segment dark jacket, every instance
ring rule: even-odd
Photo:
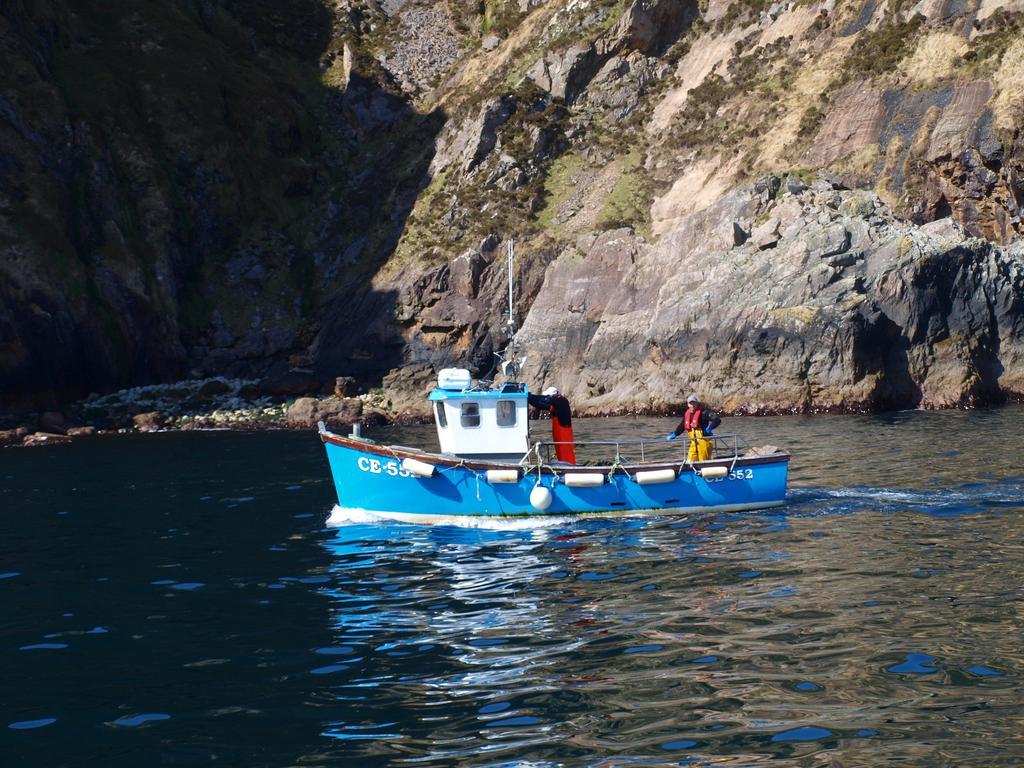
[[[560,394],[552,396],[547,396],[532,394],[528,394],[528,401],[529,405],[544,411],[553,411],[554,416],[563,427],[571,427],[571,407],[567,398]]]
[[[698,420],[699,427],[702,431],[707,432],[708,428],[712,430],[717,429],[721,422],[720,416],[716,413],[709,410],[705,407],[701,405],[701,414]],[[674,430],[673,434],[680,435],[685,434],[685,413],[683,418]]]

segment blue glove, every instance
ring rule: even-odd
[[[666,436],[665,439],[667,441],[671,441],[676,439],[677,437],[676,433],[673,432]]]
[[[707,437],[713,436],[713,431],[710,429],[705,429],[704,432],[704,436]]]

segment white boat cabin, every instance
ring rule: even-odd
[[[437,386],[428,397],[432,403],[441,452],[455,455],[462,458],[519,460],[529,449],[528,420],[528,390],[525,384],[510,382],[494,388],[473,387],[469,371],[462,369],[444,369],[439,373]]]

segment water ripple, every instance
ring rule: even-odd
[[[766,512],[608,519],[489,520],[469,526],[411,526],[357,516],[324,528],[334,500],[320,443],[309,433],[126,436],[45,452],[5,452],[0,488],[0,535],[5,543],[0,588],[9,669],[5,671],[7,726],[0,731],[6,765],[103,765],[118,768],[145,765],[472,766],[614,768],[637,765],[1008,767],[1021,763],[1024,584],[1024,482],[1019,459],[1024,408],[997,412],[748,420],[757,441],[794,449],[792,492],[786,506]],[[628,419],[630,431],[663,435],[674,423]],[[620,430],[623,420],[580,420],[579,433]]]
[[[368,635],[378,641],[359,671],[347,670],[340,691],[372,683],[376,694],[355,706],[370,722],[400,707],[408,714],[390,736],[366,740],[401,745],[399,762],[441,765],[479,755],[480,764],[501,764],[502,754],[581,765],[615,764],[590,759],[600,753],[656,764],[675,751],[697,764],[727,759],[741,765],[856,746],[862,764],[915,759],[914,739],[930,732],[961,765],[984,766],[995,752],[963,748],[979,721],[975,712],[1021,709],[1004,682],[1021,663],[1006,607],[1021,600],[1005,569],[1024,548],[999,530],[1015,496],[1000,482],[940,491],[798,488],[785,510],[764,514],[565,521],[558,527],[530,530],[502,526],[430,528],[366,520],[331,529],[332,581],[323,591],[332,601],[337,644]],[[1001,718],[984,726],[995,743],[1015,738],[1011,719]],[[978,644],[997,665],[978,660]],[[373,570],[361,567],[368,552],[373,552]],[[387,656],[404,648],[408,662]]]

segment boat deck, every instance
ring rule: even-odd
[[[674,469],[678,472],[717,466],[733,467],[772,463],[789,459],[789,454],[773,446],[751,447],[741,436],[733,434],[714,435],[705,439],[713,442],[712,459],[694,462],[688,461],[689,440],[683,437],[670,442],[662,438],[583,441],[573,441],[580,461],[574,465],[553,459],[556,443],[538,440],[523,456],[480,459],[463,457],[400,445],[388,445],[363,437],[336,435],[320,425],[320,438],[325,442],[399,460],[407,458],[430,461],[441,466],[461,466],[477,470],[508,468],[520,468],[532,473],[555,474],[583,470],[630,474],[640,470]]]

